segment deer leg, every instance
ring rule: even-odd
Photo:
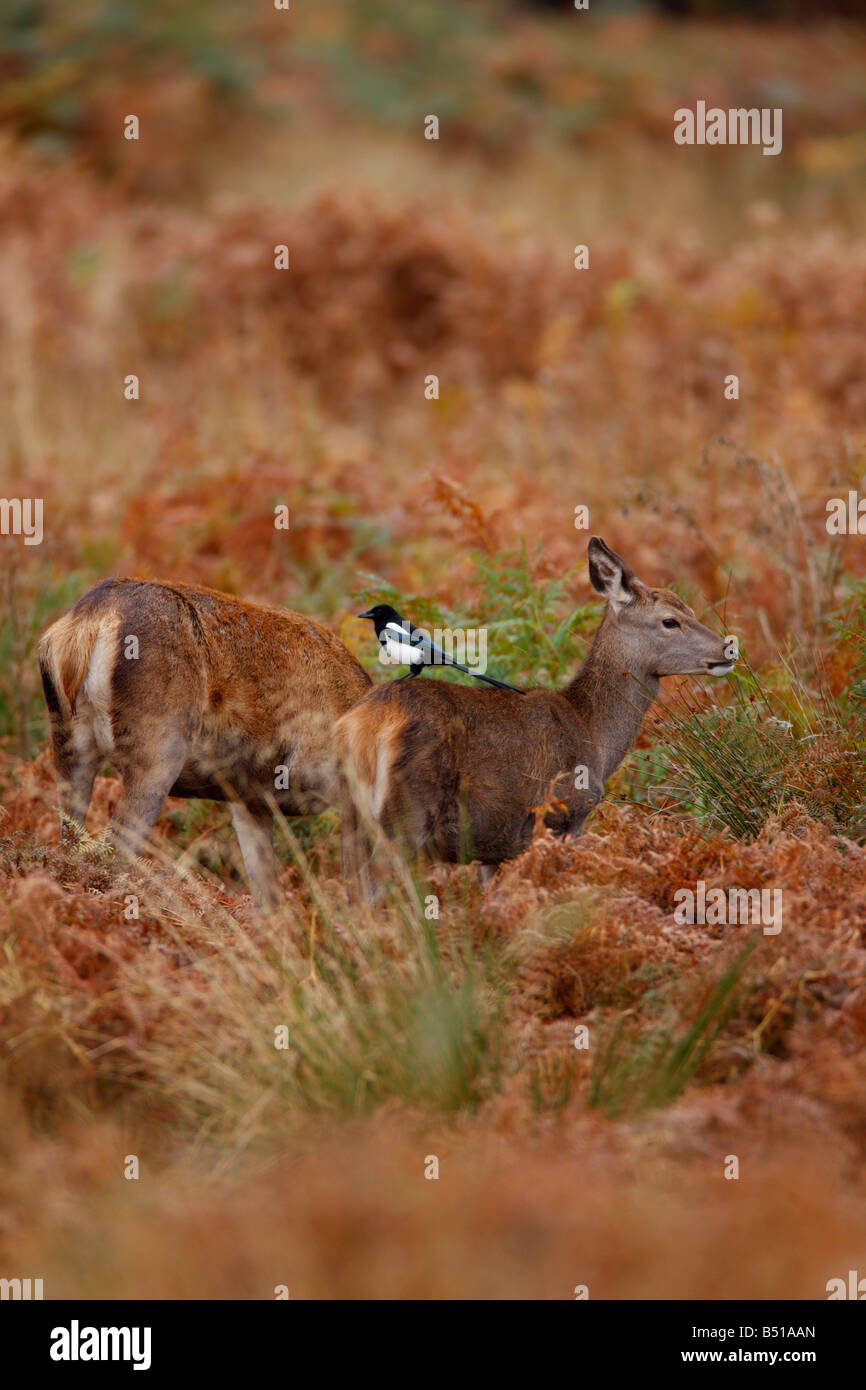
[[[341,867],[344,880],[349,888],[350,894],[361,901],[374,905],[382,896],[381,886],[373,881],[371,871],[372,849],[369,834],[351,796],[346,796],[341,807]]]
[[[342,870],[353,897],[371,906],[377,905],[384,897],[383,877],[392,878],[399,875],[405,863],[420,847],[422,835],[405,834],[405,827],[385,814],[375,821],[366,823],[353,798],[348,793],[341,804],[342,842]]]
[[[186,760],[186,744],[176,741],[170,754],[164,754],[158,762],[128,764],[123,772],[123,791],[109,827],[110,838],[119,852],[125,856],[133,857],[141,852],[160,815],[167,795],[180,774]]]
[[[77,746],[71,737],[62,737],[63,748],[59,750],[55,742],[54,757],[58,780],[59,804],[61,819],[61,843],[76,839],[80,830],[84,829],[96,775],[104,757],[94,743],[82,741]],[[69,824],[75,821],[75,827]]]
[[[387,802],[378,821],[378,834],[374,852],[379,862],[379,876],[374,886],[372,901],[376,904],[384,895],[383,876],[392,881],[401,881],[413,859],[420,854],[428,840],[423,823],[423,811],[413,814],[407,804],[405,814],[399,815],[394,812],[394,803],[405,802],[405,798],[398,796]]]
[[[231,806],[232,821],[240,845],[244,866],[254,900],[260,909],[267,911],[277,908],[281,902],[273,844],[273,813],[265,806],[250,806],[241,802],[233,802]]]
[[[85,721],[66,717],[62,711],[50,673],[43,668],[42,675],[44,693],[49,710],[52,750],[58,791],[61,843],[76,838],[76,831],[68,822],[73,821],[83,829],[91,799],[94,780],[103,759],[91,730]]]
[[[69,781],[62,786],[60,794],[61,824],[61,841],[72,838],[75,833],[69,823],[71,819],[83,832],[92,796],[95,778],[102,761],[102,756],[98,751],[91,757],[78,759],[73,766]]]

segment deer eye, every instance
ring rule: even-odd
[[[681,625],[678,619],[668,617],[662,620],[662,626],[669,629],[680,628]]]

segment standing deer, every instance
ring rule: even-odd
[[[322,624],[300,614],[260,606],[201,587],[110,578],[88,592],[41,637],[38,652],[59,787],[62,838],[70,832],[67,819],[84,825],[96,774],[108,760],[122,777],[123,792],[109,830],[113,841],[123,853],[137,854],[156,823],[167,795],[228,800],[252,892],[262,907],[279,901],[273,846],[273,806],[289,817],[321,810],[336,800],[337,771],[333,751],[333,722],[370,688],[370,679],[347,649]]]
[[[537,809],[546,805],[545,823],[558,834],[576,836],[604,791],[604,785],[634,743],[663,676],[680,674],[725,675],[734,665],[729,642],[705,627],[675,592],[647,587],[604,541],[593,536],[587,549],[591,585],[606,598],[604,613],[584,663],[572,681],[559,692],[531,688],[522,694],[470,688],[441,681],[392,682],[375,687],[336,724],[344,762],[344,838],[350,820],[351,848],[344,861],[358,878],[366,882],[365,822],[391,842],[400,839],[409,854],[423,847],[447,862],[478,858],[487,878],[499,864],[520,854],[530,843]]]

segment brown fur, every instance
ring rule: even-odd
[[[723,640],[699,622],[676,593],[646,588],[615,553],[594,537],[589,547],[591,582],[609,599],[583,668],[563,691],[530,690],[523,694],[467,687],[432,679],[388,683],[372,690],[337,723],[337,734],[345,761],[347,784],[361,817],[411,852],[423,847],[446,861],[474,858],[491,867],[516,856],[528,846],[537,815],[558,834],[576,835],[603,793],[605,782],[633,744],[662,675],[691,671],[707,673],[727,663]],[[585,780],[576,785],[576,769],[585,768]],[[364,857],[356,843],[353,863]]]
[[[84,596],[44,634],[39,646],[39,659],[50,716],[62,811],[83,824],[98,766],[107,759],[123,778],[124,790],[113,825],[114,837],[128,849],[136,850],[157,819],[167,794],[230,800],[248,874],[259,899],[275,900],[271,806],[291,816],[321,809],[335,801],[336,778],[332,745],[333,722],[367,691],[371,681],[351,654],[323,625],[299,614],[258,605],[202,587],[121,579],[104,581]],[[276,786],[277,768],[288,768],[287,787]],[[131,638],[138,640],[138,656],[131,655]]]

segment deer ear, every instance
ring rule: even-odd
[[[637,582],[636,577],[624,560],[619,556],[600,537],[591,537],[588,547],[589,576],[593,587],[607,599],[617,609],[635,601],[636,596],[634,586]]]

